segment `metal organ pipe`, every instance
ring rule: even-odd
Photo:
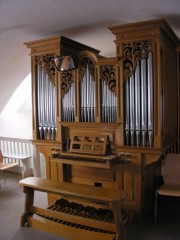
[[[140,102],[141,104],[140,97],[140,66],[138,61],[137,67],[135,73],[135,79],[134,77],[135,85],[135,127],[136,141],[136,145],[139,146],[140,144],[140,121],[141,123],[140,114]]]
[[[95,88],[95,82],[94,82],[90,72],[89,69],[88,65],[87,65],[85,70],[84,75],[82,79],[80,87],[81,89],[81,121],[84,122],[91,122],[95,121],[95,106],[96,108],[95,101],[95,92],[94,94]]]
[[[143,59],[141,61],[141,121],[142,137],[142,145],[145,146],[146,142],[147,126],[147,76],[146,61],[147,60]]]
[[[152,54],[150,51],[149,56],[149,57],[147,61],[148,61],[148,129],[149,143],[150,147],[152,147],[153,141],[153,134],[154,136],[153,127],[153,87],[152,70]]]
[[[39,65],[37,65],[37,80],[38,78],[37,85],[37,90],[38,106],[38,120],[39,138],[42,139],[43,139],[43,115],[42,100],[42,82],[41,73],[39,69]]]
[[[55,140],[56,136],[56,102],[55,95],[56,97],[55,88],[52,83],[51,85],[49,85],[51,86],[51,107],[52,105],[51,110],[51,125],[50,123],[51,129],[51,139],[54,140]]]
[[[134,87],[135,80],[134,75],[132,75],[129,80],[130,84],[129,88],[130,94],[130,107],[129,105],[130,111],[130,129],[131,143],[132,147],[134,144],[134,140],[135,124],[135,85]]]
[[[103,80],[101,86],[103,87],[101,88],[102,90],[101,89],[102,97],[102,121],[105,122],[106,120],[106,101],[107,97],[106,96],[106,88],[105,83]]]
[[[54,140],[55,138],[56,129],[55,122],[56,115],[55,94],[55,88],[52,83],[49,79],[48,75],[41,69],[39,65],[37,65],[37,88],[38,110],[39,138],[40,139],[49,139]]]
[[[129,81],[128,79],[125,83],[125,128],[126,144],[128,145],[130,144],[129,139],[129,137],[130,133],[129,135],[130,123],[130,106],[129,91],[130,93],[129,88]]]
[[[71,122],[75,120],[75,83],[72,83],[71,86],[68,91],[64,96],[62,100],[62,120],[66,122]]]
[[[101,81],[101,94],[102,102],[101,106],[102,116],[102,122],[116,122],[116,114],[117,102],[116,98],[115,93],[111,91],[105,82],[106,81]]]
[[[153,89],[152,66],[152,54],[150,51],[148,57],[149,58],[140,60],[137,64],[135,71],[126,81],[125,86],[125,129],[126,145],[134,145],[138,146],[140,145],[145,146],[149,145],[151,147],[153,143]]]

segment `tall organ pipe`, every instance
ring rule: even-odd
[[[140,66],[138,61],[137,67],[135,73],[135,80],[134,78],[135,84],[135,126],[136,142],[137,146],[141,145],[140,144]]]
[[[152,146],[153,142],[153,133],[154,135],[153,130],[153,88],[152,71],[152,54],[150,51],[148,61],[148,131],[149,141],[150,147]]]
[[[105,82],[106,81],[101,81],[101,95],[102,93],[101,100],[102,98],[101,109],[102,114],[101,120],[104,122],[116,122],[116,111],[117,103],[115,93],[111,92],[109,88]]]
[[[95,121],[95,93],[94,95],[95,88],[95,84],[89,70],[89,66],[87,65],[85,70],[84,75],[82,79],[80,87],[81,87],[81,121],[84,122],[91,122]]]
[[[75,90],[75,83],[72,83],[71,86],[68,91],[64,96],[62,100],[62,117],[63,121],[70,122],[74,121],[75,119],[75,94],[74,96]]]
[[[55,87],[54,87],[52,82],[50,82],[50,81],[47,74],[41,69],[39,65],[37,67],[37,84],[38,88],[37,92],[38,106],[38,118],[39,138],[42,139],[50,139],[54,140],[55,138],[56,127],[55,124],[56,113],[55,98]]]
[[[39,138],[41,139],[45,138],[43,136],[43,116],[42,101],[42,96],[41,98],[42,90],[42,80],[41,73],[39,69],[39,65],[37,65],[37,79],[38,79],[37,83],[38,87],[37,85],[38,93],[37,91],[38,105],[38,122],[39,134]]]
[[[131,143],[132,147],[134,144],[134,140],[135,124],[135,100],[134,102],[135,98],[135,87],[134,82],[135,84],[134,76],[133,74],[130,78],[130,84],[129,88],[130,94],[130,106],[129,104],[130,112],[130,129]]]
[[[134,73],[126,80],[125,85],[125,129],[126,145],[135,145],[139,146],[140,145],[144,146],[148,145],[151,147],[153,144],[153,133],[154,135],[153,127],[153,88],[152,65],[152,54],[150,51],[148,57],[149,58],[140,60],[137,64],[137,66]]]
[[[130,144],[129,139],[130,135],[129,137],[130,123],[130,106],[129,91],[129,79],[128,79],[125,84],[125,130],[126,140],[126,144],[128,145]]]
[[[146,78],[147,74],[146,61],[147,60],[143,59],[141,61],[141,121],[142,137],[142,143],[144,147],[146,143],[147,126],[147,76]]]

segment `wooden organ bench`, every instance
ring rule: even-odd
[[[25,202],[25,211],[21,219],[21,226],[29,226],[33,228],[41,229],[41,230],[74,240],[115,240],[115,239],[119,240],[126,239],[126,227],[130,219],[130,215],[121,210],[121,202],[126,198],[127,194],[125,193],[110,189],[106,189],[90,186],[86,186],[79,184],[75,184],[67,182],[60,182],[34,177],[30,177],[20,181],[20,186],[23,186],[23,190],[26,195]],[[34,206],[34,191],[40,191],[59,195],[59,199],[53,204],[46,209]]]

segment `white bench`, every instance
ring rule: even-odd
[[[1,149],[5,164],[6,163],[18,163],[18,169],[15,170],[19,172],[22,174],[22,178],[25,178],[33,175],[32,165],[33,151],[33,147],[31,141],[26,139],[10,138],[4,137],[0,137],[0,149]]]
[[[32,157],[32,155],[20,155],[6,154],[7,153],[3,154],[3,156],[6,162],[9,162],[12,158],[16,163],[17,161],[20,169],[22,165],[23,169],[24,168],[22,171],[22,178],[26,178],[27,177],[32,176],[32,170],[30,162]]]

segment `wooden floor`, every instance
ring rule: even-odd
[[[0,179],[1,186],[0,193],[0,239],[4,240],[66,240],[63,238],[59,237],[45,233],[40,231],[34,230],[28,227],[20,228],[20,218],[22,213],[24,209],[24,195],[18,184],[19,179],[16,177],[8,176],[6,184],[3,179]],[[134,223],[133,221],[130,225],[128,229],[128,240],[180,240],[180,199],[176,198],[170,200],[169,198],[166,198],[161,201],[161,209],[159,213],[159,222],[155,227],[154,222],[154,209],[152,208],[142,222]],[[46,195],[41,193],[37,193],[35,197],[36,203],[44,207],[47,203],[46,199]]]

